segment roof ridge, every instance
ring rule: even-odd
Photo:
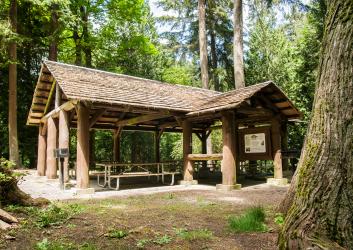
[[[125,77],[138,80],[150,81],[155,83],[157,84],[174,86],[178,86],[187,89],[191,88],[197,90],[205,91],[214,93],[215,94],[224,94],[221,92],[209,89],[201,88],[193,86],[177,84],[167,83],[169,82],[164,82],[152,79],[145,78],[134,76],[123,74],[97,69],[80,66],[55,61],[47,60],[43,60],[44,63],[47,67],[47,62],[51,63],[56,64],[73,67],[78,68],[83,70],[94,71],[100,73],[108,74],[116,76]]]

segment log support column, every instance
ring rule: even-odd
[[[163,130],[159,130],[161,131],[156,131],[154,134],[154,138],[155,154],[155,162],[158,163],[159,163],[161,159],[160,158],[160,139],[163,133]]]
[[[55,157],[54,156],[54,151],[57,147],[57,126],[56,122],[53,117],[49,117],[47,123],[47,153],[46,155],[47,159],[46,163],[47,163],[46,175],[48,179],[55,179],[58,177],[57,174],[57,161]]]
[[[222,124],[223,146],[223,159],[221,164],[222,178],[222,184],[218,184],[216,187],[217,190],[229,191],[235,189],[240,189],[241,185],[236,183],[236,153],[235,120],[234,113],[229,111],[222,113]]]
[[[120,146],[120,141],[122,129],[119,126],[119,128],[114,130],[113,135],[113,161],[115,162],[119,162],[121,161]]]
[[[281,124],[279,118],[275,117],[277,118],[272,119],[271,124],[271,137],[272,151],[274,170],[274,178],[269,178],[267,179],[267,183],[274,185],[286,185],[289,181],[285,178],[283,178],[282,164],[281,145]]]
[[[38,140],[38,145],[37,164],[37,175],[40,176],[45,176],[46,172],[46,165],[47,137],[45,129],[44,124],[41,124],[39,127]]]
[[[59,113],[59,148],[69,148],[70,135],[69,128],[69,116],[67,111],[61,110]],[[65,158],[64,163],[64,181],[65,183],[69,181],[69,159],[67,158]]]
[[[78,118],[77,127],[77,170],[77,189],[88,189],[89,187],[89,111],[87,107],[82,103],[77,103],[77,114]],[[94,192],[94,189],[90,189],[88,193]]]
[[[192,161],[188,159],[188,155],[192,153],[192,125],[189,121],[185,120],[183,122],[182,120],[183,138],[183,160],[184,164],[183,169],[183,180],[179,182],[179,184],[184,185],[188,185],[197,184],[197,180],[193,180],[194,165]]]

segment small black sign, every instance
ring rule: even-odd
[[[67,148],[57,148],[59,149],[55,149],[54,152],[54,157],[57,158],[65,158],[69,157],[69,149]]]

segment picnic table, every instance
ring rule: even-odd
[[[165,182],[165,176],[171,176],[171,181],[170,185],[174,185],[176,175],[181,173],[177,171],[165,171],[165,167],[176,167],[177,162],[172,162],[150,163],[120,163],[108,162],[106,163],[96,163],[96,166],[104,169],[104,171],[94,173],[95,176],[97,176],[97,184],[102,187],[107,187],[112,189],[119,190],[120,186],[120,178],[143,177],[147,177],[156,176],[158,183],[161,177],[163,185]],[[112,180],[116,178],[116,185],[114,188],[112,185]],[[151,171],[151,167],[155,168],[155,172]],[[103,183],[100,181],[103,176]]]

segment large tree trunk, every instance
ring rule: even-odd
[[[323,40],[318,79],[316,88],[312,119],[299,164],[296,181],[291,185],[295,185],[295,193],[282,230],[279,241],[281,249],[305,249],[309,248],[338,249],[342,247],[353,250],[353,104],[353,1],[334,0],[327,1],[328,11],[326,18],[325,34]]]
[[[199,23],[199,36],[200,56],[201,77],[202,83],[202,87],[208,89],[209,87],[208,65],[207,52],[207,46],[206,25],[206,18],[205,9],[206,1],[204,0],[199,0],[198,3]]]
[[[236,89],[240,88],[245,87],[244,65],[243,62],[243,34],[242,5],[242,0],[235,0],[234,3],[234,38],[233,45],[234,67],[234,73],[235,87]]]
[[[57,15],[58,5],[56,4],[52,4],[51,19],[51,38],[49,48],[49,60],[56,61],[57,61],[58,49],[57,34],[56,34],[58,27],[58,13]]]
[[[19,153],[18,143],[17,122],[17,63],[16,65],[17,57],[17,45],[15,41],[11,41],[9,45],[9,61],[10,59],[9,68],[9,106],[8,120],[9,142],[9,157],[11,161],[15,163],[18,168],[20,166]],[[11,25],[12,31],[16,33],[17,31],[17,4],[16,0],[11,0],[10,3],[9,17]]]

